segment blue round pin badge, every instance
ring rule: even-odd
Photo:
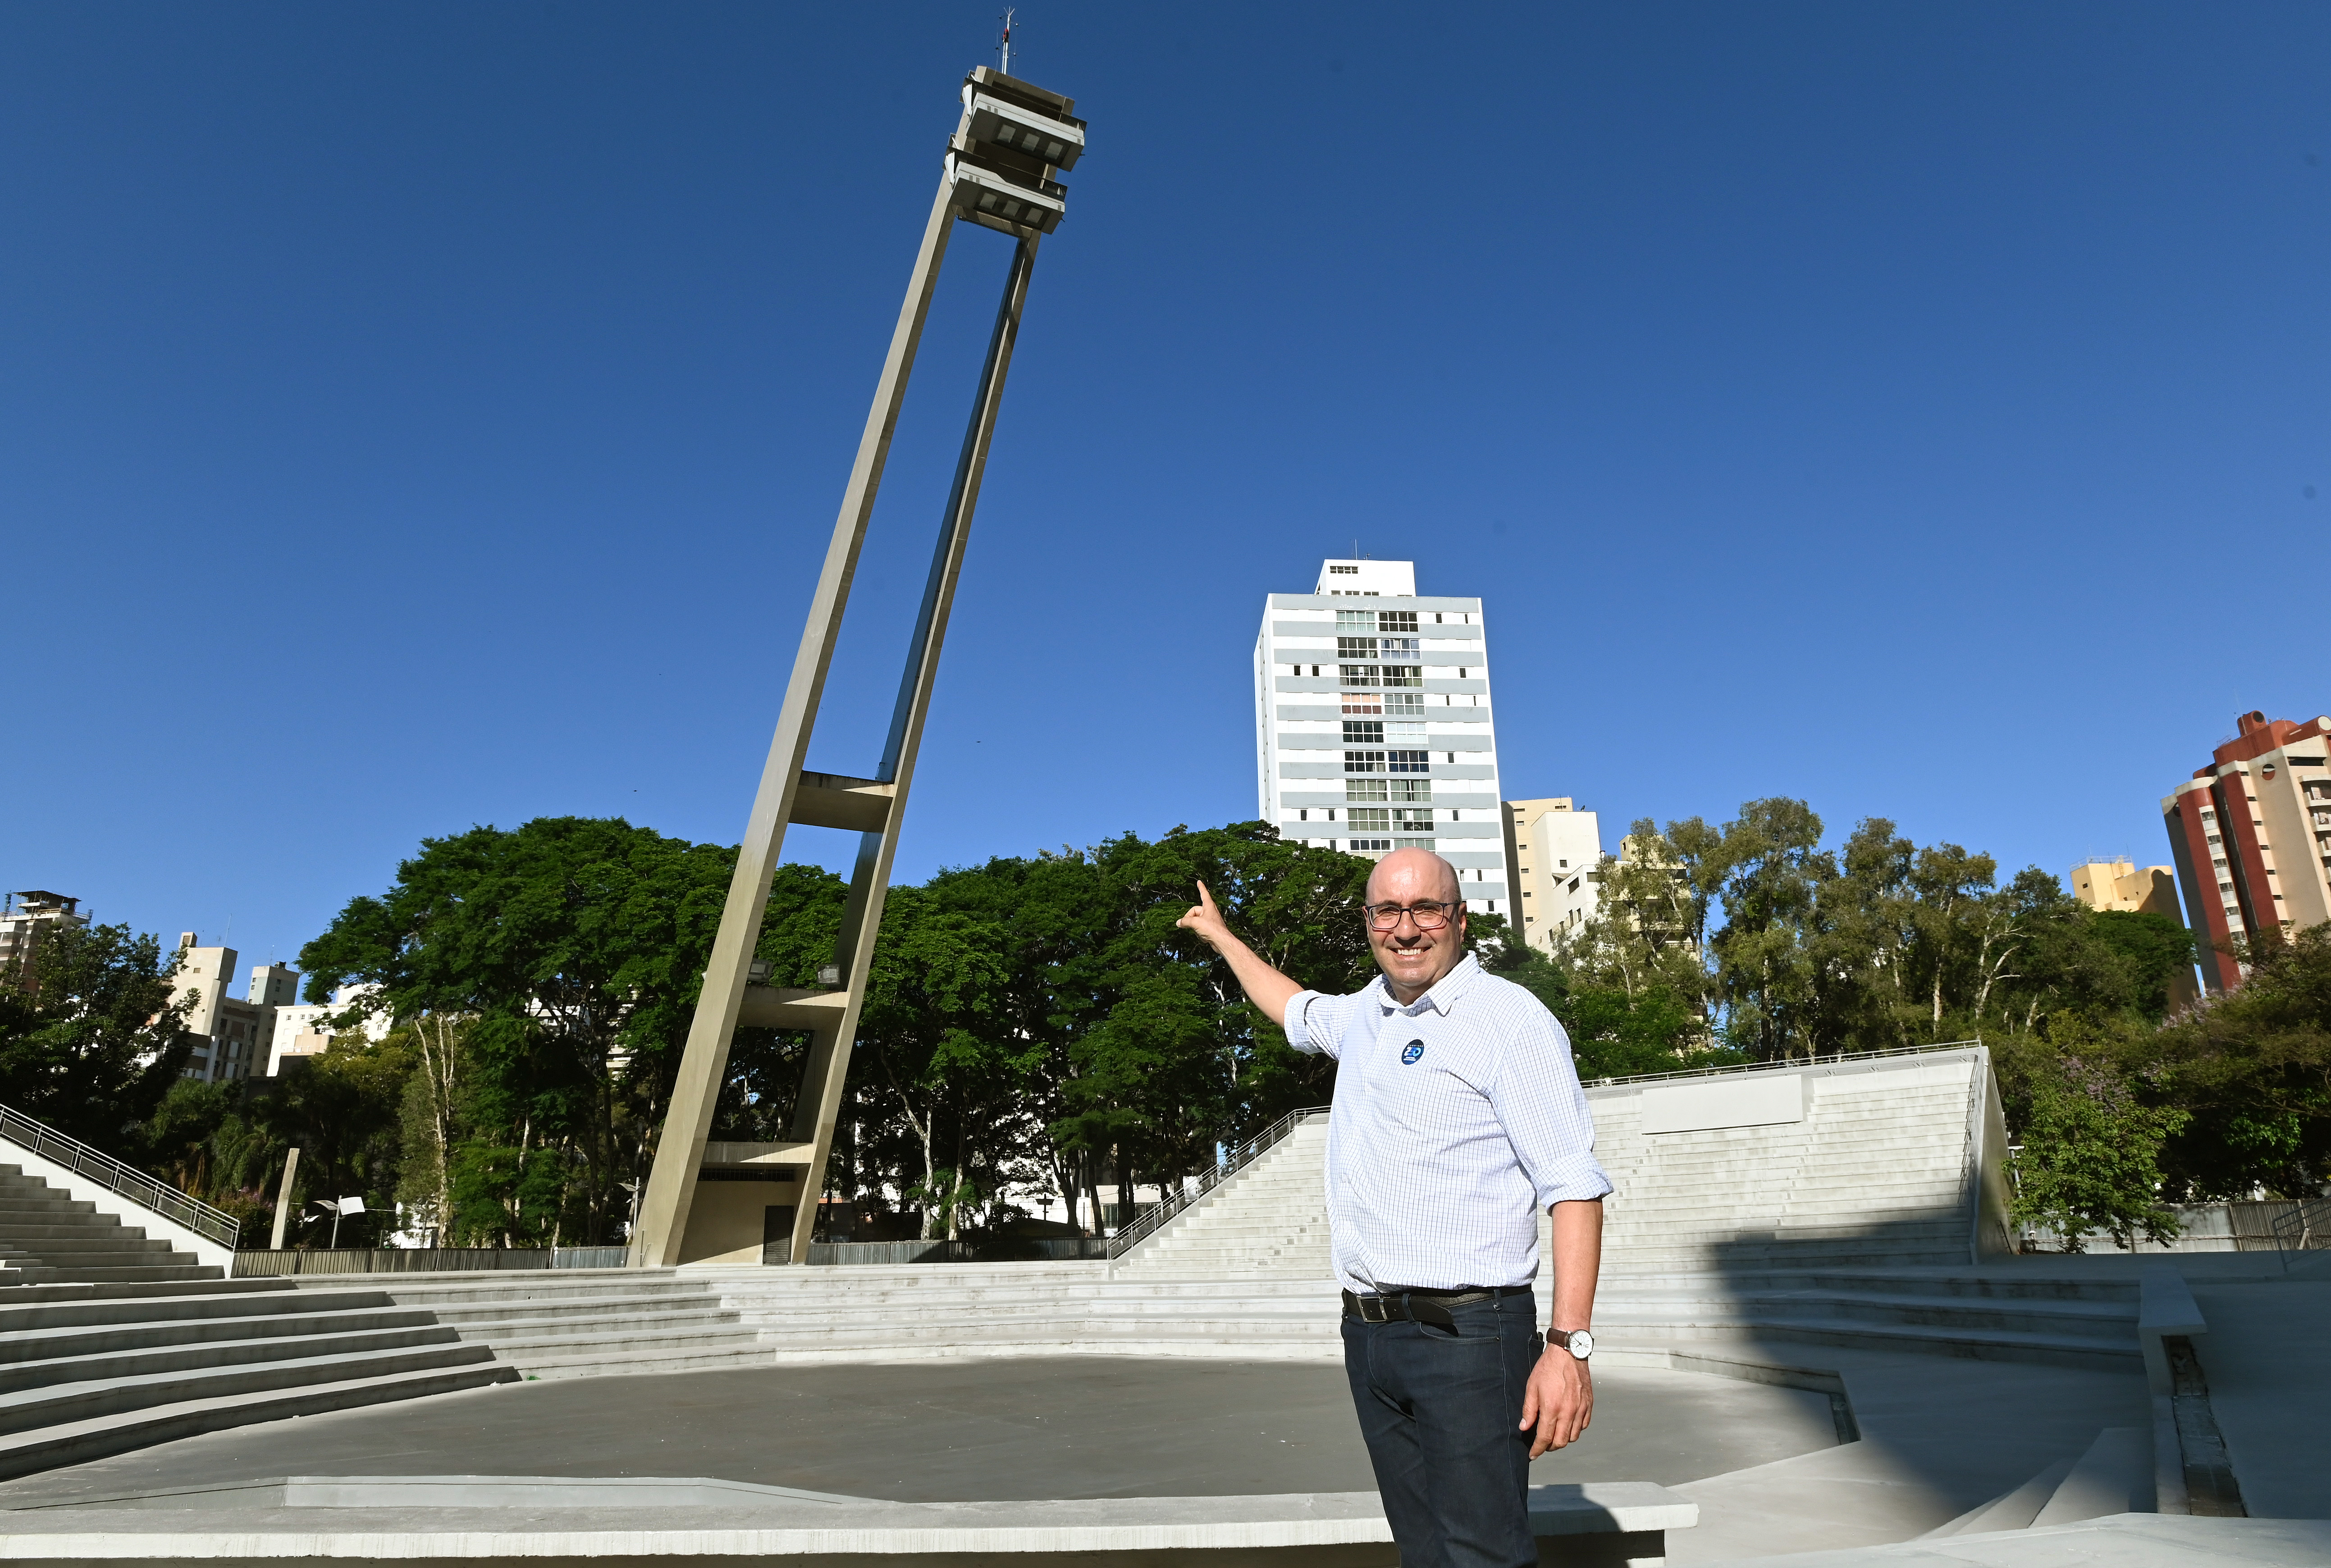
[[[1418,1040],[1410,1041],[1402,1053],[1401,1060],[1404,1065],[1412,1065],[1418,1061],[1424,1053],[1425,1047],[1423,1041]]]

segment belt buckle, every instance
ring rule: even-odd
[[[1372,1324],[1382,1324],[1391,1321],[1386,1313],[1386,1304],[1382,1297],[1361,1297],[1359,1300],[1362,1321]]]

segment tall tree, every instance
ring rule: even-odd
[[[472,1218],[499,1205],[509,1237],[612,1241],[629,1209],[621,1183],[640,1174],[675,1070],[734,860],[734,850],[666,838],[618,819],[543,818],[508,831],[489,827],[425,842],[383,896],[357,898],[300,957],[312,1001],[353,980],[380,987],[370,1004],[404,1020],[442,1013],[467,1018],[472,1136],[453,1162],[456,1206]],[[777,921],[771,938],[781,946],[786,922]]]
[[[183,1025],[197,997],[171,998],[177,959],[163,957],[157,937],[120,925],[78,927],[61,924],[44,929],[24,972],[0,979],[0,1102],[119,1158],[139,1160],[143,1130],[185,1069],[193,1044]]]

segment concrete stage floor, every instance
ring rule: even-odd
[[[487,1475],[709,1477],[903,1502],[1371,1491],[1375,1487],[1341,1366],[1201,1360],[1074,1357],[790,1367],[524,1383],[211,1433],[0,1485],[0,1506],[179,1486],[296,1475]],[[1596,1372],[1596,1418],[1584,1440],[1534,1465],[1534,1482],[1638,1480],[1672,1485],[1834,1447],[1836,1428],[1827,1396],[1698,1373],[1612,1366]]]

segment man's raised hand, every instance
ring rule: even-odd
[[[1223,949],[1226,942],[1233,939],[1225,920],[1204,882],[1197,883],[1200,902],[1193,907],[1176,922],[1177,927],[1190,930],[1219,950]]]
[[[1270,1019],[1283,1020],[1289,1003],[1299,993],[1302,987],[1268,965],[1232,932],[1209,890],[1202,881],[1198,885],[1199,902],[1176,921],[1177,927],[1189,930],[1213,947],[1226,962],[1251,1001]]]

